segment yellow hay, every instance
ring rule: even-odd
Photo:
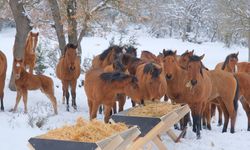
[[[76,124],[71,126],[66,125],[61,128],[59,128],[52,130],[48,131],[48,133],[41,136],[39,137],[42,138],[50,139],[65,140],[75,141],[86,142],[96,142],[104,139],[110,136],[125,130],[129,128],[125,124],[121,123],[110,124],[106,124],[100,121],[95,120],[88,122],[86,121],[82,118],[78,118]]]
[[[134,108],[126,114],[129,116],[133,116],[150,117],[161,117],[168,113],[169,112],[181,106],[179,105],[174,105],[164,102],[145,102],[145,106],[139,106]]]

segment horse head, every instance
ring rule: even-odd
[[[178,68],[178,61],[177,63],[176,52],[178,51],[166,50],[164,48],[163,52],[163,56],[162,60],[164,68],[166,80],[172,80],[174,76],[174,73],[177,66]]]
[[[66,62],[67,67],[69,72],[73,72],[76,68],[75,63],[78,56],[77,55],[77,50],[76,52],[77,47],[78,46],[70,43],[68,43],[65,47],[65,55],[64,55]]]
[[[19,58],[15,58],[14,61],[13,70],[14,68],[15,79],[20,79],[22,71],[24,70],[24,66],[23,59]]]
[[[192,86],[195,86],[198,82],[203,76],[203,65],[201,61],[204,58],[205,54],[204,54],[201,56],[194,55],[189,58],[189,61],[187,67],[188,81],[190,81],[189,84],[190,82]]]
[[[126,55],[127,54],[131,55],[135,57],[137,56],[137,48],[136,48],[132,46],[125,46]]]
[[[221,69],[224,70],[225,70],[226,66],[232,71],[235,72],[235,68],[237,63],[238,63],[238,56],[239,52],[235,53],[233,53],[228,55],[225,60],[223,64]]]
[[[194,50],[190,51],[186,50],[180,57],[179,60],[179,64],[181,68],[186,69],[187,69],[187,65],[190,57],[193,56]]]

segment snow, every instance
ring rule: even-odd
[[[76,118],[81,116],[88,120],[88,108],[85,93],[83,87],[77,87],[77,97],[76,102],[79,110],[75,111],[70,107],[70,112],[66,112],[65,105],[62,104],[62,100],[61,82],[55,77],[54,70],[50,68],[46,72],[46,74],[54,79],[55,93],[58,103],[59,115],[53,115],[53,110],[48,98],[39,91],[30,91],[28,95],[28,114],[23,113],[24,109],[22,101],[20,102],[16,113],[8,112],[14,106],[16,93],[9,90],[8,85],[10,79],[13,57],[12,47],[14,43],[15,31],[14,29],[5,29],[0,32],[0,49],[6,54],[8,61],[8,66],[5,90],[5,94],[4,101],[5,111],[0,113],[0,142],[1,140],[0,150],[28,150],[27,144],[29,138],[45,133],[49,130],[67,124],[71,124],[75,122]],[[181,142],[177,144],[171,141],[169,137],[164,135],[162,137],[169,149],[180,150],[187,149],[196,150],[201,149],[206,150],[211,149],[218,150],[249,149],[250,145],[250,132],[247,132],[247,119],[245,113],[240,105],[237,116],[236,127],[236,134],[225,133],[221,133],[222,127],[217,127],[217,118],[213,118],[212,131],[208,131],[203,129],[201,133],[203,139],[197,140],[195,135],[189,126],[186,138],[181,140]],[[205,54],[204,64],[212,70],[216,64],[224,60],[227,54],[239,51],[239,61],[247,61],[247,48],[234,46],[229,49],[224,47],[223,43],[211,43],[195,44],[175,39],[158,39],[146,37],[138,37],[138,56],[140,56],[140,50],[148,50],[156,54],[157,54],[164,49],[177,49],[178,54],[180,54],[187,50],[191,50],[194,49],[196,54],[200,55]],[[108,47],[109,43],[109,39],[97,37],[88,38],[84,38],[82,42],[83,53],[83,57],[93,58],[93,56],[98,54]],[[77,85],[80,85],[80,81],[85,78],[81,75]],[[131,106],[130,102],[128,101],[125,107],[127,108]],[[98,119],[103,119],[103,115],[98,115]],[[36,123],[42,124],[41,128],[37,127]]]
[[[37,27],[33,27],[35,28],[32,28],[31,32],[34,33],[39,33],[39,29]]]

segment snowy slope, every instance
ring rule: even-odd
[[[0,112],[0,150],[28,150],[27,145],[27,140],[31,137],[47,132],[47,130],[61,126],[64,124],[70,124],[74,122],[78,116],[82,116],[88,120],[88,108],[83,87],[77,87],[77,99],[78,111],[71,110],[67,113],[65,107],[61,102],[62,94],[60,81],[53,76],[50,76],[54,79],[55,92],[58,103],[58,109],[59,113],[56,117],[53,114],[52,108],[50,103],[46,96],[39,91],[35,91],[29,92],[28,99],[28,114],[23,114],[23,105],[22,100],[19,104],[18,111],[17,113],[8,112],[14,106],[16,93],[11,91],[7,87],[9,81],[13,59],[12,57],[13,53],[12,50],[15,34],[15,29],[4,29],[0,34],[0,49],[6,54],[8,61],[8,66],[4,100],[5,112]],[[195,135],[191,130],[191,128],[188,129],[187,137],[181,140],[182,142],[177,144],[173,143],[167,136],[163,136],[166,144],[168,145],[169,149],[179,150],[186,149],[198,150],[199,149],[223,149],[227,150],[240,149],[248,149],[250,146],[250,132],[246,132],[247,122],[245,114],[241,106],[239,108],[236,125],[236,134],[225,133],[221,134],[222,127],[216,127],[216,120],[212,125],[213,130],[211,131],[202,130],[202,139],[197,141]],[[247,60],[247,48],[233,47],[229,49],[225,48],[222,43],[204,43],[200,45],[184,42],[174,39],[157,39],[145,37],[139,37],[138,40],[139,45],[138,48],[138,56],[141,50],[149,50],[156,54],[158,54],[163,48],[168,49],[177,49],[179,55],[187,49],[191,50],[194,49],[196,54],[200,55],[204,53],[206,54],[204,64],[211,69],[219,62],[223,61],[228,53],[240,51],[239,60],[243,61]],[[109,46],[109,40],[97,37],[93,37],[91,38],[84,38],[82,42],[83,53],[83,57],[91,57],[100,53]],[[50,69],[45,73],[48,75],[54,71]],[[125,107],[130,107],[130,102],[128,101]],[[37,127],[36,123],[42,124],[41,128]],[[80,79],[84,79],[82,74],[78,82],[80,85]],[[102,119],[103,115],[98,115],[98,119]],[[59,89],[55,87],[59,85]]]

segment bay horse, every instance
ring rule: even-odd
[[[189,61],[193,62],[189,65],[192,65],[190,69],[186,70],[181,68],[178,63],[176,55],[176,50],[175,52],[171,51],[164,51],[164,60],[163,58],[164,67],[167,83],[167,94],[170,98],[178,103],[186,103],[190,104],[192,112],[193,120],[193,131],[195,131],[198,138],[200,137],[201,122],[200,121],[201,113],[205,106],[206,102],[210,101],[217,97],[220,97],[224,107],[224,111],[228,114],[225,119],[226,120],[222,131],[226,133],[229,117],[230,115],[231,121],[231,133],[233,133],[235,124],[236,117],[237,103],[237,82],[233,75],[229,73],[221,71],[208,71],[202,67],[201,58],[196,56]],[[210,80],[205,87],[201,88],[195,88],[198,84],[199,80],[206,80]],[[207,99],[201,97],[203,94],[207,96],[207,94],[202,92],[204,88],[209,88],[207,87],[211,87],[211,92]],[[192,67],[196,68],[196,71],[192,71]],[[224,87],[227,85],[227,87],[232,87],[229,89]],[[209,93],[209,89],[204,91]],[[196,96],[201,98],[195,99]],[[191,91],[197,90],[197,92],[193,92]],[[202,101],[199,100],[202,98]]]
[[[37,46],[38,39],[39,33],[34,33],[31,31],[28,36],[25,44],[24,57],[24,64],[26,69],[29,68],[29,73],[33,74],[33,71],[35,67],[36,61],[36,55],[35,50]]]
[[[140,58],[145,61],[152,62],[160,64],[161,63],[160,58],[155,55],[152,53],[148,51],[145,51],[145,50],[141,52],[141,57]]]
[[[0,49],[0,93],[1,107],[1,111],[4,111],[4,106],[3,102],[4,94],[4,89],[6,76],[7,66],[7,60],[5,55]]]
[[[190,51],[186,50],[183,54],[182,53],[178,60],[178,62],[181,68],[183,69],[187,69],[187,67],[189,60],[190,57],[193,56],[194,52],[194,50]]]
[[[110,116],[110,112],[113,105],[115,101],[115,96],[119,93],[124,93],[128,96],[132,98],[136,102],[140,103],[141,101],[137,94],[139,89],[137,82],[137,78],[135,76],[126,74],[121,72],[105,72],[101,69],[91,69],[86,73],[85,80],[85,87],[84,85],[85,92],[87,96],[88,101],[89,111],[90,120],[96,118],[98,108],[100,104],[103,104],[105,108],[104,112],[105,116],[104,119],[105,123],[108,123]]]
[[[54,111],[55,114],[57,114],[57,103],[56,99],[54,95],[54,88],[53,81],[50,77],[43,75],[35,75],[28,73],[25,69],[24,63],[22,59],[16,59],[15,57],[13,67],[15,78],[15,84],[17,92],[16,98],[16,102],[14,107],[13,110],[15,113],[21,98],[23,98],[24,106],[24,112],[27,113],[27,100],[28,91],[31,90],[37,90],[39,89],[48,97],[52,104]]]
[[[66,99],[66,104],[67,102],[66,110],[69,111],[69,94],[68,90],[70,86],[71,87],[72,105],[74,109],[77,109],[76,100],[76,88],[77,80],[80,75],[80,59],[77,55],[77,50],[76,52],[77,47],[78,46],[70,43],[68,43],[65,47],[65,51],[64,49],[65,54],[61,57],[56,67],[56,73],[57,77],[61,80],[62,84],[63,96],[62,100],[64,104],[65,102],[65,97]]]

